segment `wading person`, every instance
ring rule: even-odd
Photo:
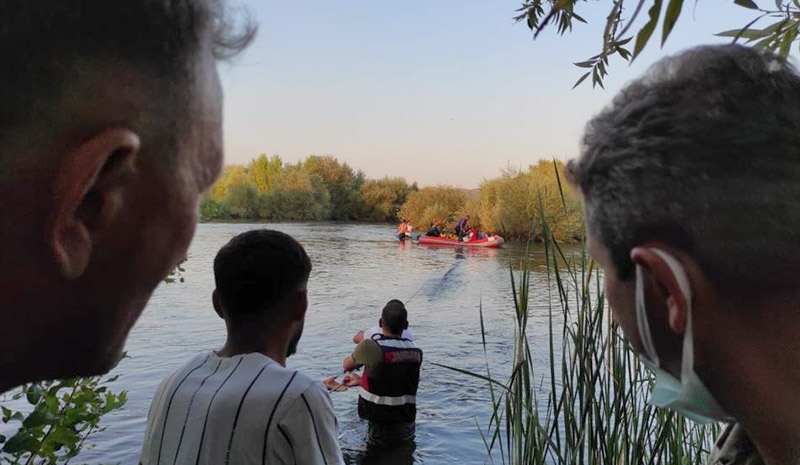
[[[383,308],[380,321],[381,333],[359,342],[352,354],[345,359],[343,364],[345,372],[350,372],[364,365],[364,371],[359,381],[356,374],[347,375],[346,380],[347,385],[360,384],[358,411],[360,417],[370,422],[371,443],[378,443],[391,447],[407,443],[413,438],[416,413],[416,397],[422,360],[422,351],[416,347],[413,341],[403,338],[403,332],[408,328],[407,311],[400,300],[392,300]]]
[[[800,77],[794,68],[774,55],[734,45],[695,48],[658,62],[643,78],[628,85],[607,108],[588,124],[581,156],[568,165],[569,178],[583,193],[589,249],[604,270],[606,295],[614,315],[642,361],[654,371],[656,380],[650,403],[675,410],[696,421],[720,421],[730,423],[710,456],[711,465],[797,465],[800,461],[800,197]]]
[[[338,441],[337,424],[330,398],[322,384],[300,372],[286,367],[286,359],[294,353],[301,336],[308,304],[306,287],[312,264],[302,246],[287,234],[268,230],[257,230],[238,235],[220,250],[214,261],[215,288],[212,298],[214,309],[225,322],[228,339],[222,349],[201,353],[163,382],[155,394],[148,419],[141,461],[142,465],[157,465],[163,463],[192,465],[245,464],[342,464],[343,460]]]
[[[118,360],[123,343],[153,291],[172,267],[183,260],[195,229],[199,198],[219,174],[221,163],[221,92],[216,67],[216,59],[234,54],[248,43],[252,30],[231,37],[218,1],[173,2],[150,0],[109,1],[105,0],[4,0],[0,14],[0,222],[0,241],[5,245],[0,253],[0,392],[27,381],[104,373]]]

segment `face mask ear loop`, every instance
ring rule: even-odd
[[[652,337],[647,316],[645,299],[643,273],[641,265],[636,265],[636,281],[635,285],[636,303],[636,310],[637,324],[641,341],[647,356],[656,366],[659,366],[659,359],[653,343]]]
[[[681,373],[681,382],[685,384],[694,372],[694,359],[692,311],[692,295],[688,277],[683,267],[678,260],[666,252],[659,249],[651,249],[655,252],[662,258],[671,270],[686,301],[686,305],[687,319],[683,342]]]

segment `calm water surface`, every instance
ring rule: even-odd
[[[321,378],[341,372],[341,361],[354,349],[351,339],[355,332],[377,324],[382,306],[393,297],[407,302],[410,326],[427,361],[483,372],[485,365],[480,332],[479,307],[482,303],[486,324],[489,362],[495,375],[507,376],[512,347],[513,311],[509,266],[516,266],[526,253],[524,247],[512,245],[500,250],[435,248],[394,241],[394,228],[382,225],[322,224],[200,224],[185,267],[185,283],[160,285],[130,336],[126,349],[130,357],[122,362],[114,373],[121,375],[114,387],[129,391],[129,400],[123,410],[108,415],[103,421],[107,429],[92,438],[97,447],[84,452],[76,463],[136,463],[151,398],[160,380],[200,351],[221,347],[225,338],[225,326],[210,306],[213,283],[212,261],[218,249],[237,233],[265,226],[291,234],[305,246],[315,266],[309,282],[309,306],[304,333],[297,354],[289,360],[289,366]],[[486,383],[424,362],[418,396],[417,432],[414,450],[387,455],[365,447],[366,424],[356,415],[357,389],[331,394],[340,423],[340,440],[348,464],[400,463],[405,464],[486,463],[487,455],[475,422],[485,427],[491,414]],[[536,304],[529,325],[535,355],[545,368],[547,351],[547,282],[542,263],[543,250],[535,248],[531,293]]]

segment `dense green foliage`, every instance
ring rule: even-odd
[[[397,213],[409,194],[416,190],[416,185],[408,184],[403,178],[385,178],[377,180],[367,180],[362,172],[356,172],[348,165],[330,156],[310,156],[296,164],[284,164],[280,157],[261,155],[246,166],[232,165],[226,167],[221,177],[203,199],[201,205],[201,217],[206,220],[233,219],[291,220],[304,221],[329,220],[396,221]]]
[[[123,406],[128,398],[125,390],[115,395],[107,386],[117,378],[90,377],[33,383],[21,386],[0,405],[2,420],[13,433],[9,437],[0,435],[0,464],[53,464],[67,462],[78,454],[91,434],[104,429],[98,425],[102,416]],[[18,406],[24,397],[28,406],[17,410],[12,406]]]
[[[409,196],[408,201],[401,211],[401,216],[406,217],[420,228],[426,227],[435,220],[443,223],[451,232],[459,218],[469,214],[472,224],[481,224],[483,230],[501,235],[508,239],[515,238],[529,238],[532,221],[540,221],[539,207],[540,203],[551,224],[553,236],[560,241],[578,240],[583,236],[582,207],[580,196],[574,189],[563,181],[564,164],[559,161],[551,162],[541,161],[525,170],[506,169],[500,177],[484,181],[477,191],[467,191],[445,186],[423,188]]]
[[[660,23],[660,42],[663,46],[685,8],[693,8],[693,4],[682,0],[613,0],[608,2],[610,10],[606,17],[606,22],[601,39],[601,49],[599,53],[574,65],[585,70],[574,86],[576,86],[591,76],[593,85],[603,85],[603,79],[607,74],[610,58],[617,55],[626,61],[633,61],[647,45]],[[777,53],[784,59],[788,57],[791,47],[800,41],[800,0],[733,0],[734,4],[752,11],[754,19],[741,28],[719,33],[720,37],[730,37],[735,42],[741,40],[758,48]],[[514,20],[525,22],[534,33],[534,37],[548,27],[555,27],[560,35],[571,31],[576,22],[587,23],[577,12],[589,0],[524,0]]]

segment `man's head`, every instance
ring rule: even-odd
[[[384,306],[379,323],[384,332],[394,336],[401,336],[404,330],[408,328],[407,311],[403,303],[398,299],[391,300]]]
[[[265,340],[270,337],[286,336],[289,343],[287,356],[294,354],[301,336],[308,303],[306,287],[312,267],[311,261],[302,246],[290,236],[282,232],[270,230],[257,230],[243,233],[235,237],[218,252],[214,262],[214,269],[216,288],[214,292],[214,306],[219,315],[225,320],[229,333],[243,332],[256,328]]]
[[[697,373],[714,387],[719,386],[727,350],[731,350],[741,322],[759,316],[753,310],[796,297],[800,276],[800,127],[800,78],[793,68],[773,55],[734,45],[695,48],[658,62],[644,77],[628,85],[603,112],[587,125],[581,158],[568,163],[568,177],[583,192],[589,248],[605,270],[607,297],[618,321],[638,352],[643,351],[635,316],[634,293],[634,262],[643,268],[647,308],[656,348],[674,375],[680,367],[681,339],[687,324],[687,308],[692,305]],[[652,248],[661,248],[677,258],[689,277],[691,300],[682,292],[671,269]]]
[[[253,27],[234,28],[217,0],[175,2],[166,0],[131,0],[119,3],[100,0],[2,0],[0,23],[0,199],[0,240],[9,245],[0,254],[4,330],[0,339],[13,342],[14,351],[3,350],[2,365],[18,359],[17,379],[1,380],[0,385],[49,377],[97,373],[107,370],[116,359],[127,334],[158,282],[184,257],[196,223],[198,198],[217,176],[222,162],[221,93],[215,61],[239,52],[253,37]]]

